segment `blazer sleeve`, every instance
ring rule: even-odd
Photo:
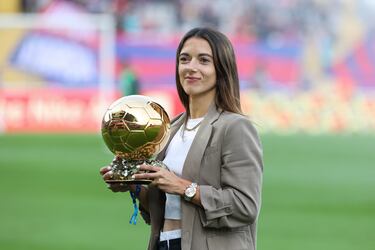
[[[236,119],[231,119],[225,129],[221,155],[221,187],[217,188],[207,185],[200,185],[200,197],[203,208],[199,212],[202,223],[204,227],[219,228],[227,227],[232,228],[252,224],[257,219],[260,208],[262,177],[263,168],[262,151],[262,147],[257,132],[251,123],[247,118],[238,116]]]

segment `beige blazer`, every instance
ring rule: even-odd
[[[183,166],[182,177],[200,185],[200,197],[203,208],[181,199],[182,217],[182,250],[223,250],[256,249],[256,226],[260,207],[263,165],[261,144],[257,133],[250,121],[244,116],[232,113],[219,111],[213,105],[201,123]],[[141,207],[144,220],[151,225],[151,232],[148,250],[157,250],[157,244],[164,220],[165,193],[154,187],[150,187],[148,194],[149,211],[145,212]],[[186,114],[184,113],[172,121],[170,138],[168,144],[158,157],[159,161],[164,159],[166,150],[170,141],[184,122]]]

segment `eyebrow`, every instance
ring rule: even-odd
[[[201,53],[197,55],[200,56],[207,56],[213,58],[213,56],[209,54],[205,53]],[[182,53],[178,56],[180,57],[181,56],[189,56],[189,54],[187,53]]]

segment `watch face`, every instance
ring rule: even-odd
[[[196,189],[191,187],[190,187],[186,189],[185,194],[185,195],[189,197],[193,197],[195,195]]]

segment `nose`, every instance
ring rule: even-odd
[[[186,67],[188,71],[194,72],[198,71],[198,63],[196,59],[192,59],[187,65],[187,67]]]
[[[192,68],[188,70],[191,72],[195,72],[199,71],[195,68]]]

